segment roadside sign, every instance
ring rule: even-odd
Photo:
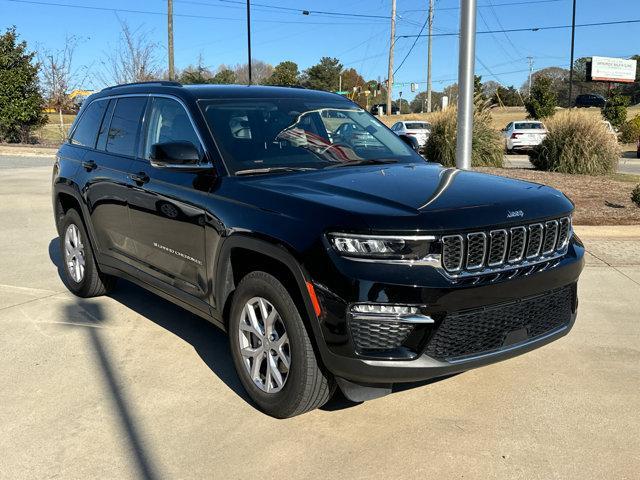
[[[587,78],[592,81],[618,82],[623,83],[633,83],[636,78],[636,67],[637,61],[620,58],[593,56],[587,66]]]

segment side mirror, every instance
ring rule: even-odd
[[[171,168],[197,167],[201,159],[199,150],[190,142],[186,141],[177,141],[152,144],[150,152],[150,161],[153,166],[163,168]]]
[[[406,135],[401,135],[400,138],[410,147],[415,151],[419,153],[420,147],[418,140],[414,137]]]

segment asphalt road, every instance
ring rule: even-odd
[[[545,479],[637,479],[640,466],[640,323],[638,317],[640,290],[640,237],[620,240],[586,238],[589,254],[580,286],[580,310],[574,331],[559,341],[514,359],[426,385],[415,386],[374,401],[355,406],[338,397],[322,409],[284,422],[262,415],[246,399],[229,358],[226,337],[207,322],[124,281],[110,297],[80,300],[67,292],[59,277],[60,259],[50,203],[50,166],[21,168],[5,167],[0,171],[0,419],[0,478],[272,479],[294,478]]]
[[[640,159],[632,158],[629,155],[619,158],[618,171],[620,173],[625,173],[629,174],[640,175]],[[532,164],[529,161],[529,157],[526,155],[505,155],[505,166],[512,168],[533,168]]]

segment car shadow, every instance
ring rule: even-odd
[[[255,406],[244,390],[235,370],[229,349],[229,345],[226,333],[204,319],[160,297],[129,281],[119,279],[115,289],[108,296],[180,338],[191,345],[209,369],[235,393],[249,404]],[[356,407],[361,403],[349,401],[338,388],[333,396],[320,410],[335,411]],[[49,245],[49,258],[56,267],[61,281],[65,281],[58,238],[53,238]],[[444,380],[451,376],[422,381],[395,385],[392,394],[420,387]]]
[[[629,151],[624,151],[622,154],[622,158],[627,159],[636,159],[638,158],[636,150],[627,150]]]
[[[210,370],[214,373],[232,390],[247,402],[251,403],[238,378],[232,361],[226,334],[206,320],[154,294],[135,284],[119,278],[116,287],[108,296],[159,326],[172,333],[191,345]],[[62,262],[58,244],[58,238],[54,238],[49,245],[49,253],[50,259],[57,267],[60,278],[64,282],[64,273],[62,269]]]

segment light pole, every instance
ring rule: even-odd
[[[475,62],[476,9],[476,0],[460,0],[461,10],[459,49],[459,60],[458,83],[459,87],[457,121],[456,163],[456,167],[460,169],[471,169],[473,119],[474,70]]]
[[[573,76],[574,50],[575,30],[576,6],[576,0],[573,0],[572,22],[571,39],[570,67],[569,82],[569,108],[573,107],[572,106],[572,98]]]
[[[389,60],[388,68],[387,91],[386,115],[391,115],[392,107],[393,72],[394,52],[395,37],[396,5],[396,0],[392,0],[391,25],[390,41]]]
[[[433,0],[429,0],[428,27],[428,54],[427,77],[427,112],[431,112],[432,108],[432,81],[431,77],[432,65],[432,35],[433,13],[433,6],[434,8]]]
[[[173,24],[173,0],[168,0],[167,20],[168,34],[168,76],[171,81],[175,80],[174,57],[174,47]]]
[[[248,82],[250,86],[252,83],[252,68],[251,45],[251,28],[250,5],[250,0],[247,0],[246,7],[247,5],[247,35],[248,57]]]

